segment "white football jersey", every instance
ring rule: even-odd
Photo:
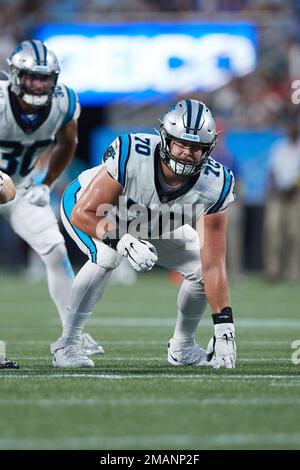
[[[55,136],[59,129],[65,126],[73,119],[77,119],[80,114],[80,106],[75,92],[71,89],[62,84],[57,84],[53,97],[49,105],[43,107],[38,118],[32,121],[28,120],[24,121],[21,116],[20,109],[16,95],[9,89],[9,81],[0,80],[0,169],[9,175],[13,180],[16,186],[20,186],[23,180],[31,173],[39,157],[42,153],[50,144],[54,142]]]
[[[171,213],[173,221],[172,230],[186,224],[193,225],[200,216],[214,213],[225,209],[234,199],[233,189],[234,185],[233,173],[210,157],[201,172],[188,178],[186,182],[175,188],[168,187],[162,177],[160,167],[160,157],[159,152],[160,136],[150,134],[138,133],[119,136],[105,152],[102,164],[113,178],[120,183],[123,189],[122,193],[123,199],[118,213],[124,214],[120,209],[127,210],[127,217],[132,220],[142,213],[162,214],[162,207],[166,207],[166,213]],[[81,188],[78,197],[100,169],[101,165],[81,173],[78,178]]]

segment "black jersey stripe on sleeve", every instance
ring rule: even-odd
[[[232,182],[232,177],[229,171],[224,167],[223,166],[224,178],[223,186],[218,200],[210,209],[207,213],[207,214],[211,214],[217,212],[222,206],[225,200],[228,195],[231,188]]]
[[[125,185],[126,179],[126,170],[131,150],[131,139],[130,134],[126,134],[119,137],[120,147],[119,155],[118,172],[118,180],[122,187],[126,186]]]

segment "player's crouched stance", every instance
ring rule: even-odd
[[[64,324],[62,335],[52,346],[54,367],[93,367],[94,363],[84,354],[80,342],[80,335],[96,304],[101,298],[112,272],[125,256],[135,270],[144,272],[152,269],[155,264],[182,274],[184,278],[177,299],[178,314],[174,332],[168,347],[168,362],[175,366],[206,366],[235,368],[236,354],[233,322],[226,271],[226,249],[227,207],[234,199],[233,193],[234,179],[232,173],[209,156],[216,142],[216,131],[214,119],[205,104],[194,100],[181,100],[170,108],[163,118],[160,129],[160,136],[149,134],[130,134],[119,136],[105,152],[102,165],[83,172],[65,191],[62,201],[62,220],[67,231],[80,248],[89,258],[74,280],[69,305],[69,313]],[[213,313],[214,334],[207,351],[195,342],[196,330],[208,302]],[[142,237],[132,229],[136,224],[139,213],[150,214],[151,236]],[[167,208],[173,227],[162,225],[156,211],[163,207]],[[189,223],[182,219],[182,210],[188,207],[191,215]],[[127,221],[124,230],[120,228],[124,213]],[[198,234],[192,227],[198,221],[201,228]],[[159,229],[158,236],[155,227],[155,220]]]

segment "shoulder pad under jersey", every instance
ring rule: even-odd
[[[68,124],[73,119],[77,120],[80,114],[80,107],[77,95],[73,89],[59,83],[56,87],[54,94],[53,99],[57,101],[59,108],[65,116],[62,126],[63,127]]]

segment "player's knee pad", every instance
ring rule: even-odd
[[[198,283],[200,284],[202,289],[204,288],[202,273],[202,271],[200,267],[194,271],[190,272],[190,273],[185,275],[184,278],[193,283]]]
[[[57,251],[61,251],[64,256],[67,256],[66,252],[65,241],[62,234],[59,230],[58,226],[54,226],[47,229],[43,232],[36,236],[34,242],[28,242],[32,247],[40,256],[44,256],[51,252],[57,247]]]
[[[95,263],[99,266],[107,270],[112,270],[119,266],[123,258],[123,256],[121,255],[115,250],[104,244],[103,242],[99,241],[96,245],[97,250],[96,253],[96,257],[95,255],[93,260],[91,256],[89,256],[91,261]]]
[[[10,216],[11,225],[16,233],[24,240],[41,256],[42,256],[50,252],[54,246],[64,243],[64,239],[59,229],[57,221],[54,213],[50,206],[40,207],[31,204],[24,198],[19,198]]]

